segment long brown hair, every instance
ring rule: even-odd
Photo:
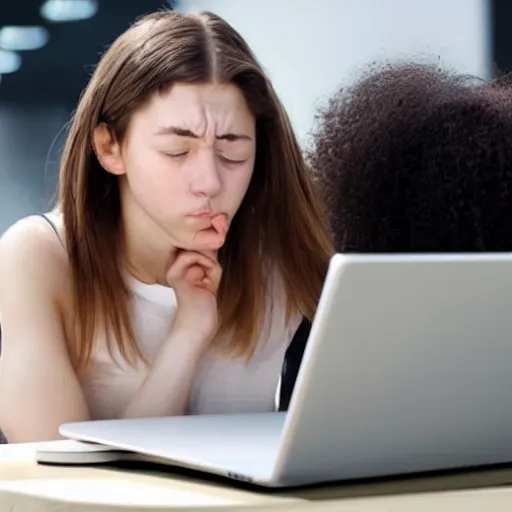
[[[96,329],[100,326],[106,330],[111,350],[115,345],[125,359],[133,364],[140,356],[131,327],[129,313],[129,292],[122,276],[122,238],[119,188],[115,177],[101,168],[93,150],[92,141],[94,129],[102,122],[106,123],[118,139],[122,140],[132,112],[156,93],[177,82],[194,83],[216,82],[238,84],[257,120],[257,153],[252,181],[240,208],[232,223],[226,243],[218,255],[224,275],[218,292],[219,328],[215,343],[232,356],[250,356],[254,350],[271,297],[267,290],[269,261],[281,277],[287,297],[287,317],[299,312],[309,319],[313,317],[332,251],[331,242],[322,206],[316,194],[288,118],[271,85],[243,38],[221,18],[209,12],[188,16],[174,11],[162,11],[141,18],[116,40],[100,61],[81,98],[71,124],[61,163],[58,202],[63,214],[73,284],[76,334],[69,349],[76,368],[85,364],[90,356]]]

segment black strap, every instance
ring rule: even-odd
[[[295,384],[309,336],[311,328],[311,324],[308,320],[304,318],[298,328],[286,352],[283,367],[281,382],[280,398],[279,403],[279,411],[287,411],[289,406]]]
[[[63,246],[65,248],[64,243],[58,230],[55,224],[46,214],[40,213],[36,213],[35,215],[40,217],[44,219],[52,228],[56,234],[59,240]]]

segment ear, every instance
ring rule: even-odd
[[[108,172],[115,175],[121,175],[126,174],[122,157],[121,146],[110,129],[105,123],[101,123],[94,129],[93,138],[93,146],[98,160],[102,167]]]

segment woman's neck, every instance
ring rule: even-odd
[[[168,236],[156,225],[141,213],[137,215],[137,220],[123,215],[123,261],[126,268],[131,275],[141,281],[148,284],[153,284],[157,283],[167,285],[165,277],[172,249],[173,248]]]

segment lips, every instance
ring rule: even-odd
[[[228,223],[226,214],[215,214],[211,219],[211,226],[197,232],[194,237],[194,243],[198,245],[197,249],[218,249],[224,245],[227,233]]]
[[[224,214],[218,214],[212,218],[212,225],[219,235],[223,240],[222,244],[223,243],[227,233],[227,216]]]
[[[204,212],[199,212],[192,215],[193,217],[200,218],[213,218],[218,214],[216,214],[212,212],[206,211]]]

